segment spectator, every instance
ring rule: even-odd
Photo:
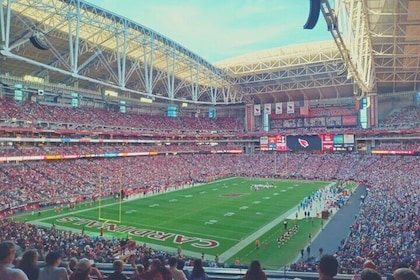
[[[114,260],[113,266],[114,272],[107,277],[107,280],[127,280],[128,278],[122,273],[124,268],[124,262],[120,260],[116,260],[115,262]]]
[[[10,267],[15,259],[16,249],[15,251],[15,246],[12,242],[8,241],[4,241],[0,243],[0,271],[1,279],[4,280],[28,280],[28,278],[24,272],[20,269],[15,269]]]
[[[81,259],[77,264],[74,271],[71,275],[69,279],[70,280],[91,280],[90,275],[89,277],[90,271],[92,266],[90,261],[89,260],[84,258],[85,259]]]
[[[202,260],[197,258],[197,259],[194,260],[193,268],[189,276],[188,275],[188,280],[207,280],[209,279],[203,267]]]
[[[322,256],[318,265],[318,271],[320,278],[320,280],[332,280],[337,275],[338,271],[338,262],[336,258],[334,256],[326,254]]]
[[[141,274],[145,271],[144,266],[141,264],[137,265],[133,264],[134,268],[134,272],[130,279],[131,280],[136,280],[140,279],[139,276]]]
[[[53,251],[49,253],[48,253],[45,259],[45,267],[41,268],[39,274],[39,278],[43,280],[69,280],[66,268],[58,266],[61,264],[62,260],[61,254],[57,251]]]
[[[150,263],[149,270],[147,271],[139,274],[139,275],[137,279],[142,280],[167,280],[163,278],[163,276],[160,271],[160,268],[162,265],[161,261],[159,259],[155,259]]]
[[[95,265],[93,260],[88,260],[91,265],[91,267],[89,271],[89,276],[93,278],[93,279],[102,280],[104,278],[102,274],[98,268]],[[85,260],[85,257],[84,259],[81,260]]]
[[[363,264],[363,268],[368,268],[376,270],[376,266],[373,261],[369,260],[366,260]]]
[[[70,275],[76,270],[76,266],[78,262],[77,258],[73,257],[71,257],[67,265],[67,269],[68,275]]]
[[[418,276],[412,269],[408,268],[399,268],[395,270],[393,274],[395,280],[419,280],[419,278]]]
[[[20,261],[19,262],[18,268],[25,272],[29,280],[38,280],[39,274],[39,269],[37,266],[38,257],[38,253],[36,249],[32,249],[25,251]]]
[[[181,270],[177,269],[178,261],[178,259],[174,257],[171,257],[168,261],[169,266],[169,270],[172,276],[173,280],[187,280],[185,273]]]
[[[380,274],[375,270],[370,268],[364,268],[361,274],[361,280],[381,280],[382,278]]]
[[[260,262],[257,260],[253,260],[250,265],[243,279],[246,280],[267,280],[267,277],[264,271],[262,270]]]

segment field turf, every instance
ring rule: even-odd
[[[101,226],[104,228],[104,235],[109,238],[132,238],[141,244],[175,253],[179,245],[184,255],[199,256],[204,253],[207,260],[214,260],[215,255],[219,253],[221,261],[232,263],[248,264],[253,259],[259,259],[265,268],[277,269],[295,260],[300,255],[299,250],[307,247],[309,232],[314,236],[320,229],[321,223],[319,218],[295,219],[296,207],[304,199],[320,188],[327,186],[330,182],[322,182],[237,178],[228,178],[198,186],[124,201],[120,204],[112,200],[102,201],[100,211],[101,220],[99,220],[99,202],[78,205],[73,211],[64,207],[60,214],[53,210],[44,211],[40,216],[28,214],[17,218],[42,226],[50,226],[54,223],[57,228],[84,232],[93,236],[99,236]],[[279,246],[276,241],[283,232],[283,222],[286,218],[290,227],[298,222],[299,230],[286,243]],[[249,188],[254,184],[268,184],[274,187],[256,191]],[[258,239],[262,245],[257,249],[254,242]],[[109,221],[104,224],[104,219]]]

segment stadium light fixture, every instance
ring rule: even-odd
[[[153,100],[149,98],[141,97],[140,100],[140,102],[145,103],[150,103],[148,104],[153,103]]]
[[[118,97],[118,92],[117,92],[110,90],[105,90],[104,94],[107,96],[116,97]]]
[[[44,78],[30,75],[24,75],[23,80],[25,81],[37,83],[44,83]]]

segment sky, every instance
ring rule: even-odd
[[[244,54],[262,50],[312,42],[332,40],[332,36],[327,30],[326,24],[321,12],[316,28],[309,30],[302,29],[309,15],[309,0],[86,0],[88,2],[131,20],[155,31],[173,40],[199,56],[212,63]]]

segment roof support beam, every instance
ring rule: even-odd
[[[336,6],[334,10],[329,3],[329,0],[321,0],[321,11],[326,21],[328,28],[332,35],[347,68],[349,77],[353,78],[358,87],[365,93],[374,91],[376,86],[374,78],[375,74],[373,63],[373,57],[371,49],[371,40],[369,32],[369,25],[366,13],[366,9],[362,0],[346,1],[341,0],[335,1]],[[347,36],[347,41],[343,38],[342,34]]]
[[[174,50],[170,51],[168,51],[165,56],[166,62],[166,75],[167,91],[169,99],[174,99],[175,95],[175,74],[176,58],[176,54]]]

